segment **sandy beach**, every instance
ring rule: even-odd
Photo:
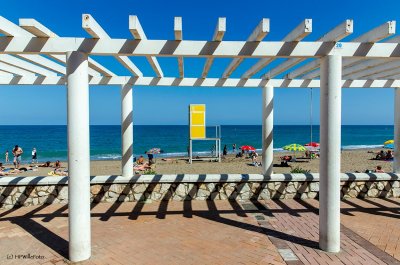
[[[168,161],[164,161],[160,158],[156,158],[156,163],[153,168],[157,174],[166,174],[189,173],[197,174],[212,173],[239,173],[243,174],[254,173],[261,173],[261,167],[256,167],[251,165],[251,159],[241,158],[236,158],[229,154],[226,158],[223,158],[221,163],[205,161],[196,161],[189,165],[186,158],[172,158]],[[356,171],[363,172],[367,169],[372,170],[380,164],[385,172],[392,172],[392,161],[386,161],[371,160],[380,149],[361,149],[359,150],[346,150],[342,152],[341,167],[341,172],[354,172]],[[121,175],[121,161],[117,160],[111,161],[91,161],[91,175]],[[303,169],[308,170],[315,173],[319,171],[319,158],[310,160],[303,158],[298,154],[297,162],[288,162],[291,167],[273,167],[274,173],[290,173],[291,168],[299,167]],[[52,168],[43,168],[39,167],[37,171],[28,171],[17,175],[20,176],[47,176],[49,172],[53,170]],[[280,157],[286,154],[293,155],[293,153],[277,152],[274,155],[274,164],[280,164]],[[68,164],[65,162],[62,163],[63,168],[67,168]],[[6,165],[7,168],[13,165]],[[28,165],[22,164],[23,167]]]

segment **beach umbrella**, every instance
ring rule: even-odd
[[[147,154],[159,154],[163,152],[160,148],[152,148],[145,153]]]
[[[295,151],[293,152],[300,151],[306,151],[307,149],[303,146],[299,144],[297,144],[293,143],[295,144],[290,144],[283,147],[284,150],[291,151]]]
[[[245,145],[246,146],[243,146],[240,148],[244,151],[255,151],[256,150],[253,146]]]
[[[295,144],[290,144],[283,147],[283,149],[288,151],[292,151],[294,152],[294,156],[296,156],[296,152],[299,151],[306,151],[307,149],[303,146],[299,144],[297,144],[293,143]]]
[[[393,144],[394,144],[394,140],[386,140],[388,141],[384,142],[384,145]]]
[[[392,143],[388,144],[387,144],[383,147],[389,149],[394,149],[394,144]]]
[[[311,142],[304,145],[306,147],[319,147],[320,145],[320,144],[315,142]]]

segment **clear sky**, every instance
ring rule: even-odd
[[[2,0],[1,15],[15,23],[21,18],[34,18],[61,36],[89,36],[81,27],[81,14],[86,13],[92,14],[112,38],[132,38],[128,28],[128,15],[137,15],[148,38],[153,39],[174,39],[173,24],[175,15],[183,18],[183,38],[190,40],[212,39],[218,17],[226,17],[227,29],[224,40],[245,40],[262,18],[270,18],[271,32],[264,40],[280,40],[304,19],[310,17],[313,21],[313,32],[304,40],[315,40],[346,19],[354,19],[354,33],[344,40],[349,40],[390,20],[395,20],[399,17],[400,1],[318,1],[314,0],[302,1],[212,1],[208,0],[196,1],[130,1],[126,0],[100,1],[79,1],[75,0],[63,1]],[[134,87],[134,124],[187,124],[187,106],[191,103],[203,103],[207,105],[207,125],[226,124],[261,124],[261,89],[234,88]],[[66,124],[66,88],[62,86],[0,86],[0,124]],[[393,124],[393,89],[343,89],[342,124]],[[310,124],[310,89],[275,89],[275,124]],[[120,88],[116,86],[95,86],[90,88],[90,111],[91,124],[120,124]],[[185,77],[196,77],[201,75],[205,59],[185,59]],[[178,76],[177,60],[170,58],[159,58],[160,64],[166,76]],[[113,58],[93,57],[117,74],[128,75],[127,71]],[[209,73],[209,77],[220,77],[226,66],[230,63],[230,59],[216,59]],[[131,58],[146,76],[154,76],[154,72],[144,58]],[[313,89],[314,124],[319,124],[319,89]],[[231,77],[238,77],[254,63],[257,59],[246,59]],[[266,67],[258,76],[279,63],[282,59]]]

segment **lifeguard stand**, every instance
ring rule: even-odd
[[[191,165],[193,160],[201,160],[199,161],[214,159],[221,163],[221,130],[220,126],[216,126],[216,134],[215,138],[206,138],[206,108],[205,104],[190,104],[189,107],[189,162]],[[204,157],[193,159],[193,141],[196,140],[211,141],[215,141],[215,153],[216,154],[212,153],[211,157]]]

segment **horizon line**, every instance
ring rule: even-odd
[[[0,126],[67,126],[67,124],[0,124]],[[190,126],[187,124],[134,124],[134,126]],[[262,126],[262,124],[222,124],[218,125],[208,125],[205,127],[226,126]],[[394,124],[341,124],[341,126],[394,126]],[[311,126],[310,124],[274,124],[274,126]],[[121,124],[89,124],[89,126],[121,126]],[[313,124],[312,126],[320,126],[320,124]]]

